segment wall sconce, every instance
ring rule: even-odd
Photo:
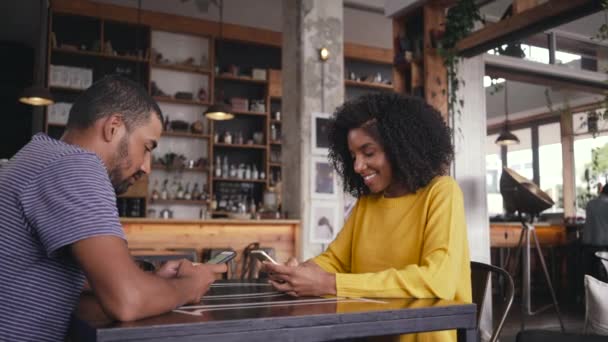
[[[330,54],[329,50],[325,47],[319,49],[319,56],[320,60],[324,62],[328,60],[330,56]]]

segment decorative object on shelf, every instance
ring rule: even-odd
[[[47,123],[49,124],[66,125],[68,120],[69,115],[72,105],[72,103],[57,102],[49,106],[48,110],[47,119]]]
[[[193,94],[192,92],[182,91],[177,91],[174,96],[176,99],[189,100],[193,100]]]
[[[264,133],[259,131],[253,133],[253,142],[258,145],[262,145],[264,142]]]
[[[266,111],[265,101],[263,100],[252,100],[251,103],[249,110],[252,112],[263,113]]]
[[[164,208],[164,209],[160,211],[159,217],[163,219],[172,219],[173,217],[173,211],[167,208]]]
[[[264,69],[257,68],[253,68],[252,71],[252,79],[261,80],[267,80],[267,71]]]
[[[171,152],[167,153],[162,157],[158,159],[158,163],[159,163],[168,168],[183,168],[185,165],[185,161],[188,159],[183,155],[179,155],[175,153]]]
[[[91,86],[93,82],[93,70],[91,69],[59,65],[50,65],[49,74],[49,84],[52,86],[83,90]]]
[[[451,115],[456,114],[455,111],[460,115],[462,110],[456,108],[456,104],[464,105],[464,99],[458,99],[458,91],[462,82],[458,77],[458,65],[460,57],[456,54],[455,47],[457,42],[469,35],[477,21],[484,21],[480,14],[479,8],[475,0],[461,0],[448,10],[445,25],[445,33],[440,42],[441,46],[439,52],[443,60],[447,70],[448,78],[448,110]]]
[[[237,111],[245,112],[249,110],[249,100],[245,98],[237,97],[232,97],[231,99],[230,97],[230,102],[232,110]]]
[[[190,131],[193,133],[198,134],[202,134],[204,131],[204,125],[202,121],[201,120],[197,120],[190,124]]]
[[[151,81],[150,83],[151,93],[152,96],[165,97],[170,97],[170,96],[158,87],[155,81]]]
[[[274,114],[274,120],[279,121],[281,121],[281,113],[280,111],[276,111]]]
[[[504,85],[504,93],[505,97],[504,101],[505,111],[505,123],[501,132],[497,138],[495,142],[497,145],[504,146],[516,144],[521,143],[517,136],[512,133],[509,129],[508,115],[509,111],[508,106],[508,81],[505,80]]]
[[[54,103],[54,99],[49,90],[44,84],[43,68],[44,58],[41,58],[40,54],[36,54],[35,59],[34,81],[33,85],[25,89],[22,93],[19,99],[20,102],[34,106],[47,106]],[[44,52],[46,49],[46,36],[43,32],[44,20],[44,16],[47,10],[46,2],[40,2],[39,5],[38,31],[40,39],[38,45]]]
[[[185,132],[188,131],[190,125],[186,122],[182,120],[173,120],[171,121],[170,122],[170,130],[179,131]]]
[[[109,40],[105,42],[104,45],[103,53],[114,56],[115,55],[117,55],[116,51],[113,48],[112,44],[110,40]]]
[[[204,116],[209,119],[214,120],[220,121],[225,120],[230,120],[234,118],[234,114],[232,114],[230,109],[224,102],[219,102],[219,103],[209,106],[204,113]]]
[[[152,201],[158,200],[160,197],[160,193],[158,189],[158,180],[155,180],[154,186],[152,191],[150,197]]]
[[[207,95],[207,90],[206,92],[205,88],[200,88],[197,96],[200,101],[205,102],[206,102],[208,98]]]

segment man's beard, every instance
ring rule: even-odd
[[[125,169],[129,169],[131,166],[131,161],[128,157],[128,141],[127,136],[124,136],[119,143],[118,149],[113,159],[112,168],[109,173],[110,179],[115,191],[116,195],[122,194],[126,192],[130,186],[129,180],[130,176],[126,178],[123,178],[120,165],[125,162]]]

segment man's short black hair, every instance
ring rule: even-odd
[[[121,76],[115,75],[111,75],[103,78],[95,83],[77,98],[70,111],[67,124],[67,128],[84,129],[90,127],[98,120],[116,113],[121,114],[126,127],[129,131],[147,121],[153,111],[163,122],[162,113],[158,105],[155,101],[140,84]]]

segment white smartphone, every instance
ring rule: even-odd
[[[219,253],[210,259],[205,263],[210,264],[217,264],[226,263],[233,259],[237,254],[235,251],[231,250],[226,250]]]
[[[251,253],[251,256],[256,258],[257,259],[262,262],[267,261],[278,265],[278,263],[263,250],[253,250],[249,253]]]

